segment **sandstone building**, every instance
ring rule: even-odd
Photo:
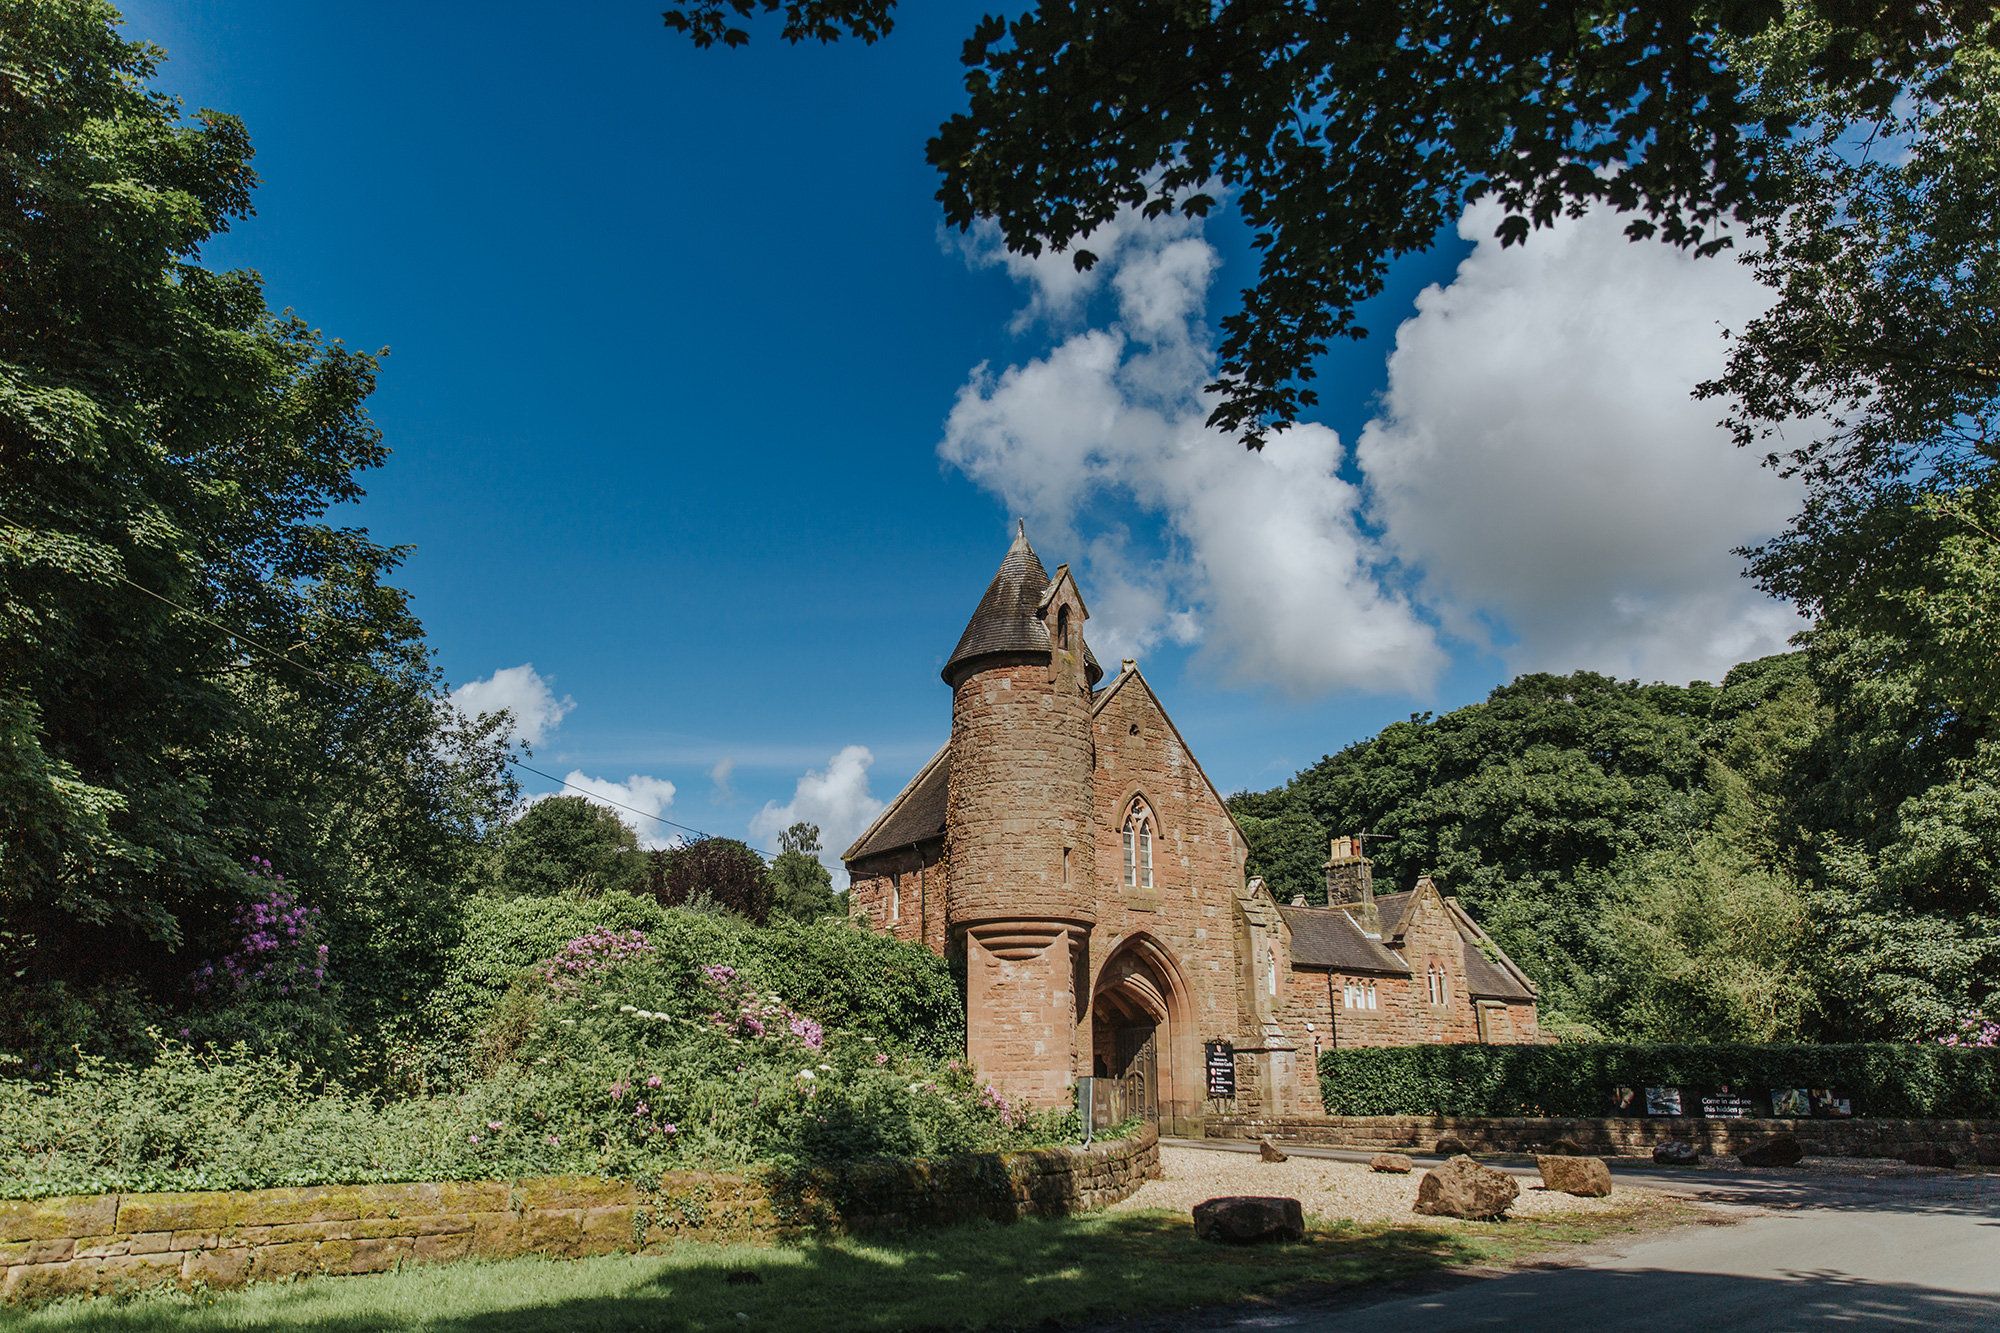
[[[1281,905],[1245,868],[1248,844],[1217,792],[1132,660],[1107,682],[1082,633],[1089,613],[1066,564],[1047,574],[1023,534],[1016,538],[941,674],[953,693],[951,738],[847,851],[850,913],[965,963],[969,1056],[1003,1094],[1042,1106],[1068,1102],[1075,1078],[1094,1074],[1127,1108],[1189,1131],[1206,1114],[1312,1115],[1321,1109],[1315,1053],[1326,1044],[1536,1040],[1533,986],[1465,913],[1425,878],[1409,893],[1375,896],[1367,863],[1351,840],[1336,840],[1328,867],[1330,906]],[[1212,1077],[1233,1071],[1234,1097],[1211,1097]]]

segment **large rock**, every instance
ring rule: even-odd
[[[1909,1165],[1950,1169],[1957,1165],[1958,1158],[1950,1149],[1938,1144],[1919,1144],[1899,1155],[1901,1160]]]
[[[1279,1197],[1233,1196],[1207,1200],[1195,1206],[1192,1211],[1195,1232],[1198,1238],[1236,1244],[1249,1244],[1272,1240],[1300,1241],[1304,1235],[1303,1213],[1299,1200]]]
[[[1554,1141],[1548,1148],[1547,1155],[1556,1156],[1582,1157],[1589,1155],[1584,1147],[1575,1139],[1568,1137],[1562,1137]]]
[[[1795,1137],[1788,1134],[1777,1134],[1754,1144],[1739,1154],[1739,1159],[1743,1165],[1751,1167],[1784,1167],[1797,1165],[1804,1157],[1803,1149]]]
[[[1375,1154],[1370,1161],[1370,1167],[1372,1171],[1383,1173],[1408,1174],[1413,1170],[1414,1165],[1412,1159],[1407,1155],[1383,1152]]]
[[[1435,1149],[1436,1155],[1448,1158],[1471,1153],[1471,1149],[1463,1140],[1454,1135],[1448,1135],[1439,1139]]]
[[[1652,1151],[1652,1158],[1656,1164],[1675,1166],[1700,1166],[1703,1156],[1694,1144],[1684,1141],[1667,1141],[1656,1145]]]
[[[1508,1173],[1482,1165],[1468,1156],[1460,1155],[1425,1173],[1420,1182],[1417,1200],[1413,1210],[1420,1214],[1477,1219],[1491,1219],[1504,1215],[1519,1195],[1518,1183]]]
[[[1612,1183],[1608,1166],[1602,1158],[1591,1156],[1543,1155],[1536,1158],[1544,1186],[1548,1189],[1582,1197],[1601,1197],[1611,1193]]]
[[[1288,1160],[1288,1155],[1278,1148],[1267,1135],[1260,1139],[1259,1154],[1262,1161],[1268,1163],[1281,1163]]]

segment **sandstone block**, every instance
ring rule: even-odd
[[[1910,1165],[1950,1169],[1957,1165],[1958,1158],[1951,1150],[1940,1144],[1926,1143],[1916,1145],[1899,1155],[1902,1161]]]
[[[1546,1155],[1553,1156],[1561,1156],[1580,1157],[1588,1155],[1582,1145],[1574,1139],[1569,1137],[1562,1137],[1554,1141],[1549,1147]]]
[[[1777,1134],[1756,1143],[1739,1154],[1739,1160],[1747,1167],[1783,1167],[1797,1165],[1804,1157],[1803,1149],[1795,1137],[1788,1134]]]
[[[1412,1209],[1419,1214],[1477,1219],[1490,1219],[1503,1216],[1519,1196],[1519,1187],[1511,1175],[1476,1162],[1470,1156],[1460,1155],[1425,1173],[1420,1182],[1417,1200]]]
[[[523,1228],[520,1216],[508,1212],[474,1214],[471,1253],[484,1258],[504,1258],[516,1256],[524,1252]]]
[[[1656,1145],[1652,1151],[1652,1159],[1656,1164],[1678,1166],[1699,1166],[1702,1159],[1700,1151],[1691,1143],[1684,1141],[1668,1141]]]
[[[345,1272],[355,1274],[387,1271],[413,1253],[411,1238],[395,1237],[354,1241],[346,1261]]]
[[[0,1244],[0,1268],[22,1265],[36,1265],[65,1262],[74,1257],[75,1242],[68,1238],[14,1242]]]
[[[311,1274],[316,1271],[315,1260],[315,1244],[311,1242],[291,1242],[263,1246],[253,1252],[250,1275],[258,1280]]]
[[[119,1195],[95,1195],[91,1196],[62,1196],[39,1200],[0,1200],[0,1242],[52,1240],[87,1235],[100,1235],[115,1231]]]
[[[201,1282],[216,1288],[239,1287],[249,1280],[253,1259],[252,1251],[245,1247],[234,1247],[187,1252],[182,1261],[181,1276],[183,1283]]]
[[[1612,1181],[1608,1166],[1603,1159],[1592,1156],[1544,1155],[1536,1158],[1545,1188],[1581,1197],[1604,1197],[1612,1191]]]
[[[1281,1163],[1289,1160],[1288,1155],[1276,1147],[1268,1135],[1260,1138],[1259,1154],[1261,1161],[1268,1163]]]
[[[433,1263],[452,1262],[466,1257],[470,1254],[473,1236],[469,1231],[427,1235],[416,1237],[412,1244],[412,1257],[420,1262]]]
[[[1208,1200],[1196,1205],[1192,1211],[1195,1232],[1198,1238],[1236,1244],[1249,1244],[1272,1240],[1301,1240],[1304,1235],[1304,1223],[1301,1205],[1297,1199],[1278,1197],[1232,1196]]]
[[[556,1176],[523,1179],[515,1183],[513,1190],[514,1206],[522,1210],[579,1209],[617,1205],[635,1206],[639,1203],[633,1183],[586,1176]]]
[[[214,1249],[222,1246],[221,1232],[210,1231],[181,1231],[172,1233],[169,1249],[175,1251],[188,1251]]]
[[[1382,1152],[1374,1155],[1370,1161],[1370,1170],[1381,1173],[1407,1174],[1413,1171],[1414,1163],[1410,1157],[1402,1154]]]
[[[1438,1139],[1435,1149],[1436,1154],[1447,1158],[1468,1155],[1471,1149],[1463,1140],[1454,1135],[1447,1135]]]
[[[527,1250],[562,1257],[571,1257],[581,1239],[581,1228],[578,1216],[571,1211],[532,1211],[523,1215],[521,1221],[522,1243]]]

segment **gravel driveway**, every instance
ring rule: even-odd
[[[1376,1173],[1363,1164],[1296,1156],[1283,1163],[1264,1163],[1257,1155],[1165,1146],[1160,1151],[1166,1179],[1151,1181],[1112,1210],[1165,1209],[1185,1214],[1203,1200],[1226,1195],[1272,1195],[1298,1198],[1307,1216],[1362,1221],[1408,1222],[1416,1218],[1412,1210],[1423,1168],[1406,1175]],[[1523,1179],[1521,1194],[1510,1215],[1585,1214],[1626,1208],[1655,1196],[1652,1191],[1617,1186],[1603,1198],[1578,1198],[1552,1192]],[[1424,1217],[1424,1225],[1464,1225],[1455,1219]]]

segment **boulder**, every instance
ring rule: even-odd
[[[1192,1211],[1195,1234],[1201,1239],[1236,1244],[1249,1244],[1272,1240],[1300,1241],[1304,1235],[1303,1213],[1299,1200],[1279,1197],[1233,1196],[1211,1199],[1196,1205]]]
[[[1420,1182],[1417,1200],[1412,1210],[1420,1214],[1477,1219],[1490,1219],[1503,1216],[1519,1195],[1519,1186],[1508,1173],[1478,1163],[1468,1156],[1460,1155],[1425,1173]]]
[[[1385,1152],[1375,1154],[1370,1161],[1370,1167],[1373,1172],[1400,1174],[1409,1174],[1414,1166],[1412,1159],[1406,1155]]]
[[[1899,1155],[1901,1161],[1916,1166],[1951,1169],[1957,1165],[1958,1158],[1952,1151],[1940,1144],[1928,1143],[1917,1145]]]
[[[1262,1161],[1268,1163],[1280,1163],[1288,1160],[1288,1155],[1276,1147],[1268,1135],[1260,1138],[1259,1154]]]
[[[1652,1151],[1652,1157],[1655,1164],[1675,1166],[1700,1166],[1703,1157],[1694,1144],[1684,1141],[1667,1141],[1656,1145]]]
[[[1555,1156],[1584,1157],[1589,1155],[1584,1147],[1573,1138],[1565,1137],[1556,1140],[1549,1146],[1546,1155]]]
[[[1538,1156],[1536,1160],[1544,1185],[1548,1189],[1582,1197],[1601,1197],[1611,1193],[1612,1181],[1608,1166],[1602,1158],[1591,1156],[1553,1155]]]
[[[1743,1165],[1751,1167],[1784,1167],[1797,1165],[1804,1157],[1803,1149],[1795,1137],[1788,1134],[1777,1134],[1756,1143],[1738,1154]]]
[[[1448,1158],[1463,1155],[1469,1154],[1471,1149],[1464,1141],[1454,1135],[1447,1135],[1439,1139],[1435,1149],[1436,1155]]]

